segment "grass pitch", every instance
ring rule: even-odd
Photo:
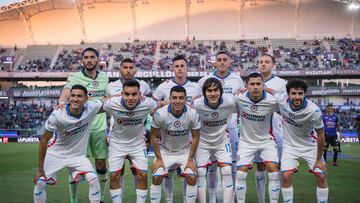
[[[0,145],[0,203],[20,203],[33,202],[33,180],[37,164],[37,144],[8,143]],[[342,152],[339,158],[338,163],[342,166],[336,167],[331,165],[331,157],[328,158],[329,202],[335,203],[354,202],[360,202],[360,197],[359,193],[360,189],[360,148],[359,144],[354,144],[342,143]],[[294,182],[295,202],[307,203],[312,202],[316,202],[315,185],[315,179],[308,171],[306,164],[301,161],[299,172],[294,175]],[[47,202],[54,203],[60,203],[69,202],[67,170],[64,169],[58,174],[56,186],[47,186]],[[128,169],[129,164],[127,162],[126,167],[125,182],[124,203],[130,203],[135,202],[135,192],[133,178]],[[251,170],[248,176],[247,202],[253,203],[257,202],[255,189],[254,176],[254,170]],[[78,197],[79,203],[84,202],[88,202],[88,191],[87,184],[79,184]],[[175,182],[174,203],[182,203],[181,183],[179,178],[174,177]],[[111,202],[109,191],[107,188],[105,202]],[[149,177],[149,187],[151,182]]]

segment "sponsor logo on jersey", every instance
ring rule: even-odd
[[[82,122],[80,121],[74,124],[75,128],[76,127],[80,126]]]
[[[266,116],[251,114],[246,112],[242,112],[241,115],[241,117],[248,120],[260,122],[264,122],[266,118]]]

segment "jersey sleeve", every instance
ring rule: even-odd
[[[239,77],[239,89],[243,89],[245,87],[244,82],[240,76]]]
[[[237,113],[238,112],[238,108],[237,99],[235,95],[229,94],[230,108],[233,113]]]
[[[314,129],[320,129],[324,127],[324,124],[322,114],[320,109],[318,107],[313,114],[312,119],[312,124]]]
[[[276,92],[274,95],[275,98],[278,104],[279,103],[281,105],[282,105],[287,102],[288,97],[286,92]]]
[[[195,83],[197,86],[196,85],[197,89],[197,93],[196,97],[202,96],[202,88],[198,85]]]
[[[105,96],[107,97],[111,97],[110,86],[111,85],[107,85],[105,92]]]
[[[160,129],[162,120],[161,117],[160,112],[158,109],[155,113],[151,122],[151,127],[158,129]]]
[[[155,99],[159,101],[165,99],[164,97],[164,93],[162,89],[163,89],[162,84],[159,86],[158,86],[152,95],[154,98]]]
[[[58,122],[57,120],[55,111],[53,111],[47,120],[46,119],[45,125],[44,127],[46,131],[53,132],[55,132],[58,128]]]
[[[241,103],[242,103],[240,98],[242,94],[240,95],[234,95],[234,98],[236,105],[238,113],[240,111],[242,111],[242,107]]]
[[[201,127],[199,114],[195,111],[193,111],[193,114],[191,124],[191,130],[199,130],[200,128]]]
[[[152,98],[147,97],[145,101],[147,102],[147,106],[149,106],[152,112],[153,111],[158,107],[156,100],[155,102]]]
[[[142,91],[142,93],[141,91],[142,95],[148,96],[146,95],[149,95],[151,92],[150,87],[149,86],[146,82],[142,81],[142,89],[141,87]]]
[[[93,100],[88,102],[89,108],[91,108],[91,111],[95,113],[96,115],[103,106],[103,101],[101,100]]]
[[[74,86],[76,83],[76,78],[73,74],[69,76],[66,82],[66,83],[63,88],[66,89],[71,89],[73,85]]]
[[[206,79],[207,79],[205,75],[204,77],[200,78],[200,79],[197,83],[199,86],[201,90],[203,85],[203,84],[205,80]]]
[[[287,94],[286,87],[287,81],[285,80],[283,80],[283,85],[281,85],[281,87],[279,91],[285,94]]]
[[[104,102],[103,106],[103,110],[108,113],[112,112],[111,111],[111,106],[112,98],[108,99],[108,100]]]

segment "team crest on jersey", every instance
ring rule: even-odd
[[[181,126],[181,122],[179,121],[175,121],[174,124],[175,127],[178,128]]]
[[[292,113],[290,113],[288,114],[291,119],[294,119],[295,117],[296,116]]]
[[[95,82],[94,80],[92,85],[94,86],[92,87],[98,87],[99,86],[99,82],[95,80]]]
[[[253,111],[258,111],[258,109],[257,105],[253,105],[249,108]]]
[[[134,116],[134,112],[132,111],[128,112],[127,111],[127,116],[132,117]]]
[[[211,114],[212,118],[218,118],[219,114],[218,112],[214,112]]]

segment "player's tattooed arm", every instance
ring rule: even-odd
[[[48,141],[52,138],[53,132],[45,131],[44,134],[43,134],[39,144],[39,148],[38,163],[38,167],[34,179],[35,185],[40,176],[41,177],[45,177],[46,179],[45,174],[43,168],[45,157],[47,150]]]
[[[190,147],[190,151],[187,163],[185,168],[189,168],[193,170],[193,171],[197,173],[197,166],[195,162],[194,161],[194,157],[196,153],[196,151],[198,147],[200,136],[200,130],[193,130],[191,131],[192,139],[191,145]]]
[[[158,142],[158,140],[160,136],[160,129],[154,128],[152,126],[150,133],[150,141],[153,146],[153,148],[155,155],[156,159],[153,164],[152,167],[152,173],[155,173],[157,170],[158,169],[162,167],[164,168],[164,164],[162,158],[159,145]]]
[[[321,169],[322,171],[326,173],[326,166],[325,162],[322,161],[324,147],[325,141],[324,128],[320,128],[322,129],[315,129],[315,130],[317,134],[317,155],[315,164],[313,168],[314,171],[317,168]]]

